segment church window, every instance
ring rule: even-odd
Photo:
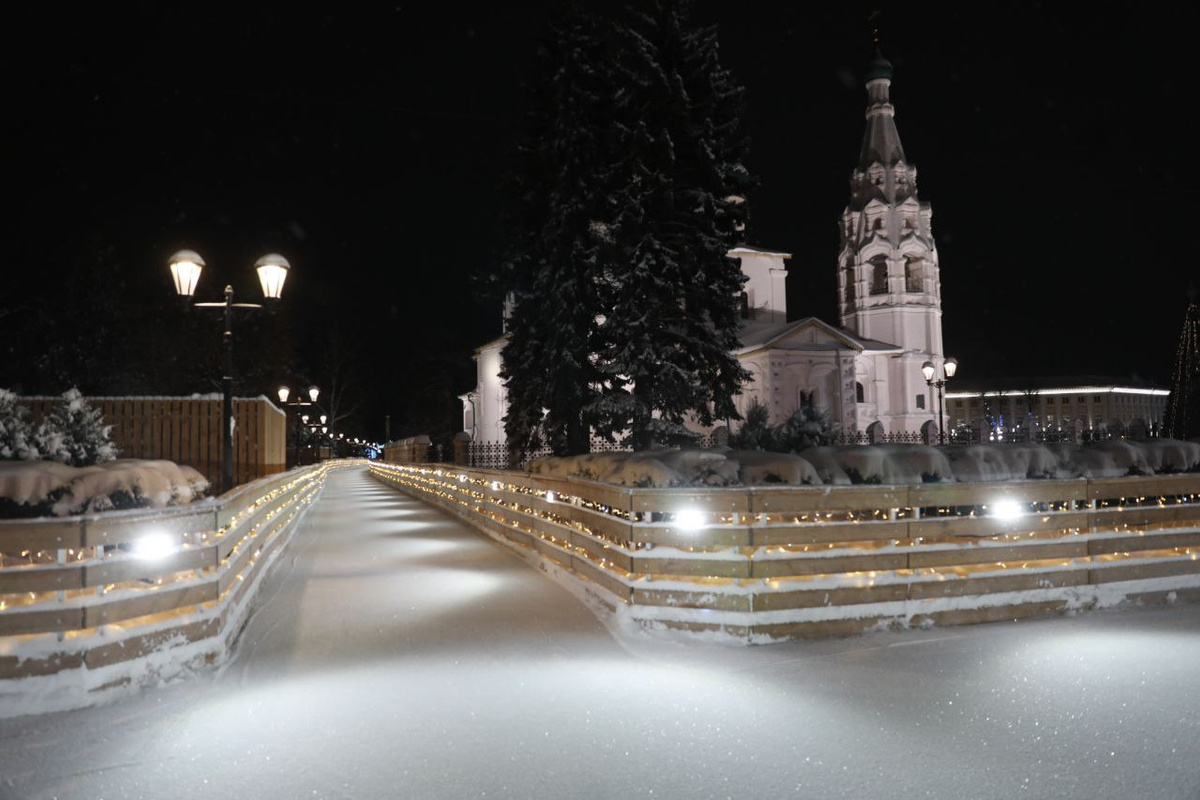
[[[923,291],[923,264],[920,258],[909,258],[906,262],[905,268],[906,288],[906,292],[915,293]]]
[[[916,407],[919,409],[926,409],[926,398],[925,394],[917,394],[916,397]]]
[[[865,402],[865,392],[864,385],[860,382],[855,382],[855,388],[856,402],[861,403]]]
[[[871,260],[872,270],[872,274],[871,287],[870,291],[872,295],[887,294],[888,290],[888,279],[886,259],[882,256],[878,256]]]
[[[853,264],[847,264],[844,275],[845,279],[845,300],[848,305],[852,305],[856,299],[856,286]]]
[[[881,217],[879,217],[874,220],[873,225],[873,230],[881,230],[883,221]]]

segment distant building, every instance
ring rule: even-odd
[[[1066,378],[1037,378],[979,381],[956,380],[952,391],[946,393],[947,427],[953,439],[1004,441],[1081,441],[1112,438],[1142,438],[1159,434],[1163,427],[1169,390],[1138,380],[1085,376]]]

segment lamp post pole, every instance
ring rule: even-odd
[[[233,485],[233,432],[235,421],[233,406],[233,372],[234,368],[232,323],[233,315],[233,290],[231,285],[226,285],[224,295],[224,319],[225,325],[223,339],[225,362],[223,381],[223,418],[224,422],[223,475],[223,492],[229,491]]]
[[[934,377],[937,371],[935,364],[931,361],[924,362],[921,369],[928,386],[936,388],[936,393],[938,408],[938,444],[943,446],[945,442],[944,427],[944,389],[946,382],[953,378],[956,373],[958,363],[955,358],[944,359],[942,366],[943,376],[934,381]]]
[[[232,324],[234,311],[261,309],[262,304],[234,302],[234,292],[231,285],[226,285],[223,302],[195,302],[192,307],[220,310],[225,318],[222,344],[224,352],[223,389],[223,421],[222,492],[228,492],[233,486],[233,436],[235,421],[233,406],[233,339]],[[175,253],[168,262],[177,293],[182,299],[192,299],[205,262],[199,254],[190,250],[182,250]],[[279,299],[290,267],[288,260],[277,254],[270,254],[258,259],[254,266],[259,278],[264,298],[270,301]]]

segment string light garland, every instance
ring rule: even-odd
[[[850,618],[856,605],[875,602],[869,593],[856,599],[842,592],[836,604],[830,601],[827,586],[851,590],[900,585],[912,598],[943,596],[916,592],[922,585],[939,584],[954,596],[987,604],[987,597],[1007,586],[1048,591],[1080,585],[1070,574],[1083,572],[1096,582],[1130,579],[1131,569],[1141,574],[1195,576],[1200,549],[1187,542],[1175,547],[1171,537],[1186,536],[1200,518],[1200,491],[1171,494],[1125,493],[1114,488],[1112,497],[1085,498],[1080,492],[1138,485],[1135,478],[1088,483],[1062,482],[1065,497],[1054,498],[1046,483],[1039,494],[1048,499],[1015,502],[1019,515],[1007,520],[993,516],[992,501],[955,505],[744,512],[714,511],[700,542],[691,542],[670,526],[673,510],[619,510],[590,495],[591,485],[582,481],[573,495],[546,486],[534,475],[496,476],[494,472],[375,463],[370,470],[380,480],[445,507],[513,547],[532,551],[588,581],[602,580],[601,587],[621,603],[634,603],[633,587],[642,587],[639,603],[650,602],[644,592],[653,590],[654,603],[682,609],[727,607],[733,597],[822,592],[818,606],[844,605]],[[1112,516],[1138,509],[1150,514],[1170,513],[1179,508],[1186,516],[1146,517],[1126,523]],[[936,529],[959,522],[980,527],[978,533],[959,535]],[[647,489],[646,495],[668,503],[672,493]],[[933,527],[918,536],[907,533],[914,522]],[[831,542],[810,540],[824,530],[834,531]],[[815,495],[801,490],[788,494],[798,502]],[[879,496],[848,492],[845,501]],[[750,545],[721,544],[732,535]],[[920,564],[917,559],[940,558],[948,563]],[[974,496],[981,497],[996,487],[979,486]],[[795,601],[797,608],[812,608],[814,601]],[[1132,535],[1140,542],[1135,549],[1125,544]],[[861,529],[861,538],[840,535]],[[746,600],[744,611],[756,607]]]

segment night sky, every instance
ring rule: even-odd
[[[238,393],[271,392],[276,382],[324,381],[313,355],[332,334],[354,345],[350,381],[361,403],[345,434],[382,437],[383,414],[392,414],[392,435],[454,432],[454,395],[473,387],[471,349],[499,333],[499,308],[476,298],[469,275],[489,269],[503,240],[501,181],[519,132],[532,53],[560,2],[504,5],[410,4],[316,11],[256,6],[235,12],[147,7],[28,17],[10,28],[5,119],[7,218],[0,325],[41,326],[54,322],[20,313],[30,297],[80,291],[53,278],[62,265],[88,259],[97,240],[111,249],[111,278],[141,304],[174,301],[165,259],[181,246],[200,250],[210,265],[201,285],[212,292],[228,281],[245,301],[259,296],[250,266],[259,255],[276,249],[294,265],[280,310],[291,326],[291,363]],[[1168,382],[1189,280],[1200,275],[1187,243],[1198,211],[1191,109],[1197,10],[1136,8],[1141,16],[1017,3],[944,12],[884,5],[881,42],[895,69],[892,97],[907,157],[918,166],[920,197],[932,203],[942,276],[945,345],[965,377],[1099,374]],[[837,226],[861,140],[865,97],[860,77],[872,53],[866,4],[824,11],[776,3],[700,3],[696,18],[718,24],[724,63],[747,88],[751,170],[762,183],[751,204],[750,244],[790,252],[789,306],[793,318],[814,314],[835,323]],[[0,384],[38,386],[14,361],[0,372]]]

